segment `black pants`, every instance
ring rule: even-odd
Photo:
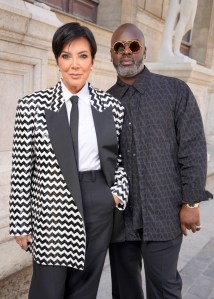
[[[141,272],[142,268],[142,263],[141,242],[122,242],[120,243],[114,243],[110,245],[109,250],[110,262],[111,266],[112,286],[112,299],[143,299],[142,280]]]
[[[142,281],[141,274],[142,266],[141,261],[143,257],[146,282],[146,289],[147,299],[181,299],[182,280],[177,270],[177,265],[182,239],[181,235],[173,240],[162,242],[129,242],[129,241],[111,244],[109,252],[110,254],[111,272],[112,278],[112,299],[143,299]]]
[[[80,182],[83,201],[84,216],[86,231],[86,254],[85,267],[83,271],[68,267],[58,266],[46,266],[40,265],[34,262],[33,267],[33,275],[29,295],[29,299],[95,299],[97,294],[100,279],[104,263],[112,232],[113,218],[113,212],[115,204],[112,194],[106,183],[101,171],[92,172],[80,173]]]

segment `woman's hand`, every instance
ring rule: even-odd
[[[16,236],[15,239],[17,243],[22,249],[27,250],[28,246],[28,243],[31,242],[32,242],[32,235],[30,234],[28,235]]]
[[[116,207],[117,207],[120,202],[121,202],[119,198],[115,195],[113,194],[114,199]]]

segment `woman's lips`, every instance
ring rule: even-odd
[[[70,74],[70,76],[72,79],[76,79],[80,78],[81,74]]]

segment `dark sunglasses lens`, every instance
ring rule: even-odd
[[[139,42],[137,41],[133,41],[129,44],[131,45],[129,46],[131,51],[134,53],[139,51],[141,47]]]
[[[125,48],[123,44],[124,43],[118,42],[116,43],[115,43],[114,47],[114,51],[117,53],[122,53],[123,52]]]

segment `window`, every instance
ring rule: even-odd
[[[192,34],[192,30],[190,30],[183,36],[182,40],[180,50],[182,54],[189,56],[189,54],[191,43]]]
[[[36,0],[38,1],[46,4],[52,7],[53,9],[60,10],[78,17],[91,22],[96,23],[97,17],[97,9],[99,4],[99,0]]]

